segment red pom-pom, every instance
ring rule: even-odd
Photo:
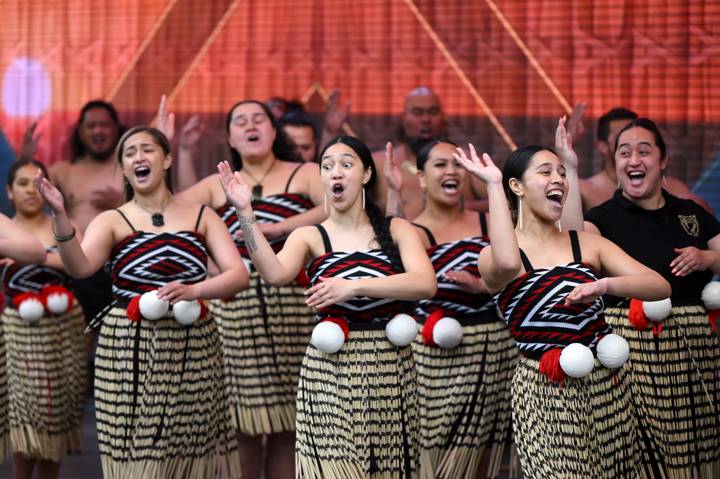
[[[649,326],[649,322],[644,312],[643,307],[643,302],[639,300],[635,299],[631,299],[628,318],[631,325],[637,330],[646,330]]]
[[[717,310],[708,310],[708,320],[711,327],[712,332],[716,335],[718,334],[718,328],[717,323],[720,318],[720,309],[715,309]]]
[[[565,374],[560,365],[560,357],[562,352],[562,348],[556,348],[547,351],[543,354],[539,362],[539,372],[547,377],[553,382],[562,384],[565,378]]]
[[[68,298],[68,304],[67,311],[70,311],[73,307],[75,298],[72,292],[63,286],[59,285],[49,285],[42,288],[40,295],[42,299],[42,302],[46,309],[48,309],[48,305],[47,303],[48,297],[52,294],[65,294]]]
[[[334,323],[341,327],[344,334],[345,341],[347,341],[349,336],[349,327],[347,322],[344,318],[336,317],[326,317],[321,321],[326,321]]]
[[[309,286],[310,282],[305,270],[301,268],[301,270],[298,274],[295,280],[295,283],[300,286]]]
[[[131,299],[126,309],[126,313],[129,320],[135,322],[140,321],[141,317],[142,317],[140,311],[139,304],[141,295],[137,295]]]
[[[433,329],[438,321],[444,317],[445,313],[441,310],[436,310],[428,316],[425,321],[422,328],[421,333],[423,340],[424,344],[431,346],[436,346],[433,337]]]
[[[16,309],[20,306],[21,303],[27,300],[36,300],[43,304],[44,304],[43,300],[38,294],[31,292],[27,292],[17,295],[12,298],[12,302]]]

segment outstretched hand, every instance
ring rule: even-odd
[[[236,209],[238,213],[247,208],[251,205],[252,193],[250,187],[247,185],[239,172],[233,172],[228,162],[224,161],[218,164],[218,175],[220,183],[228,200]]]
[[[461,148],[457,147],[457,153],[453,154],[454,158],[467,170],[486,184],[502,184],[502,173],[498,167],[494,164],[490,156],[486,153],[479,157],[473,145],[469,143],[470,159]]]
[[[19,160],[34,160],[37,149],[37,146],[41,136],[40,133],[35,134],[38,124],[37,122],[33,122],[28,127],[24,133],[22,143],[18,157]]]
[[[175,130],[175,117],[174,113],[168,113],[168,105],[167,96],[163,94],[159,106],[156,119],[156,126],[167,138],[171,142],[174,136]]]
[[[573,138],[572,134],[566,127],[567,118],[563,115],[558,121],[555,138],[555,146],[556,150],[566,167],[577,169],[579,164],[579,161],[576,152],[574,151],[572,142]]]
[[[333,90],[330,94],[327,101],[324,118],[324,130],[333,136],[339,134],[348,117],[349,113],[350,103],[346,102],[340,107],[340,92],[337,90]]]
[[[385,159],[383,167],[383,172],[389,188],[395,191],[400,191],[402,188],[402,171],[395,161],[393,151],[393,146],[391,142],[387,142],[385,150]]]
[[[197,146],[204,132],[204,126],[200,121],[198,115],[192,115],[183,126],[180,131],[179,144],[179,148],[186,149],[192,149]]]
[[[35,178],[35,185],[44,200],[55,214],[64,214],[65,212],[64,199],[62,194],[48,179],[44,177],[41,171],[40,170]]]
[[[583,116],[588,106],[586,102],[578,102],[574,106],[566,125],[567,130],[575,140],[579,140],[583,136],[586,129],[583,122]]]

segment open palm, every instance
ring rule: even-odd
[[[564,116],[559,119],[556,130],[555,145],[556,150],[565,165],[572,168],[577,169],[579,161],[576,153],[573,148],[572,139],[572,135],[566,126],[566,117]]]
[[[453,156],[463,167],[486,184],[502,183],[502,173],[486,152],[480,157],[477,153],[473,145],[469,143],[470,157],[468,157],[464,151],[458,147],[457,152]]]
[[[62,193],[46,178],[42,174],[42,172],[39,172],[35,179],[36,186],[40,194],[55,214],[65,213],[64,200]]]
[[[250,188],[245,182],[239,172],[233,172],[228,162],[225,161],[218,164],[219,179],[224,192],[230,203],[232,203],[238,212],[245,209],[251,205],[252,193]]]
[[[401,190],[402,186],[402,172],[397,164],[396,164],[393,153],[393,146],[391,142],[386,143],[385,156],[385,161],[383,167],[384,175],[390,189],[397,191]]]

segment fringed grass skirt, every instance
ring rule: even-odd
[[[662,330],[656,337],[651,330],[638,331],[628,324],[628,308],[609,308],[605,313],[606,320],[616,332],[626,338],[630,345],[630,374],[628,382],[639,418],[640,442],[644,447],[642,460],[648,474],[675,479],[715,479],[720,478],[720,343],[710,328],[705,310],[702,306],[677,306],[672,309],[671,316],[661,322]]]
[[[114,307],[104,319],[99,335],[95,364],[95,390],[97,426],[102,465],[105,479],[189,479],[236,478],[241,476],[236,438],[230,427],[226,394],[223,383],[219,339],[215,322],[209,317],[186,328],[170,318],[132,322],[127,319],[124,308]]]
[[[305,304],[304,287],[295,285],[276,287],[265,284],[257,273],[252,273],[249,288],[240,292],[234,299],[227,301],[216,300],[210,303],[210,309],[219,325],[221,339],[226,386],[229,395],[233,427],[248,435],[269,434],[295,430],[295,405],[300,366],[314,326],[314,314]]]
[[[61,316],[45,316],[35,323],[29,323],[21,319],[16,309],[7,307],[1,316],[6,340],[9,427],[12,451],[30,458],[59,462],[66,454],[80,452],[80,428],[86,389],[87,357],[83,332],[85,321],[80,305],[76,305],[69,313]]]
[[[562,386],[552,382],[538,371],[538,362],[521,356],[512,381],[512,407],[515,438],[524,476],[530,478],[562,479],[567,478],[619,479],[623,478],[634,479],[638,478],[640,447],[627,379],[626,366],[617,370],[611,370],[598,366],[586,377],[578,379],[567,377]]]
[[[7,383],[6,362],[5,341],[2,323],[0,320],[0,464],[10,455],[9,429],[8,410],[8,398]]]
[[[326,354],[309,345],[301,368],[297,403],[296,475],[297,479],[401,479],[418,477],[418,441],[415,367],[410,347],[398,348],[387,340],[384,330],[351,330],[349,338],[337,354]]]
[[[506,326],[498,318],[494,321],[464,325],[463,343],[455,349],[444,349],[425,345],[420,335],[412,345],[417,369],[420,428],[420,476],[425,479],[444,478],[451,479],[476,478],[483,455],[487,452],[490,460],[487,477],[497,477],[505,446],[509,443],[510,429],[510,384],[517,361],[517,349]]]

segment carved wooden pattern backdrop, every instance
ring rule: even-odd
[[[720,2],[709,0],[613,0],[467,0],[445,1],[415,0],[164,0],[126,0],[5,0],[0,21],[0,71],[3,75],[2,127],[15,145],[19,143],[24,127],[36,117],[9,112],[35,100],[36,80],[7,74],[13,62],[22,57],[35,59],[44,67],[51,90],[49,107],[40,117],[41,158],[49,163],[62,157],[62,145],[82,103],[92,98],[105,98],[115,102],[126,125],[150,120],[160,94],[168,93],[181,123],[190,113],[200,113],[209,129],[203,145],[208,166],[225,154],[222,118],[229,106],[241,98],[278,96],[305,99],[314,112],[322,109],[322,93],[337,87],[352,104],[351,127],[374,148],[395,135],[397,114],[408,91],[421,83],[436,89],[451,120],[451,136],[457,141],[473,141],[499,158],[506,156],[512,144],[551,142],[554,120],[577,101],[588,101],[588,127],[607,109],[622,105],[656,120],[662,127],[670,148],[672,173],[693,183],[717,153],[720,117]],[[578,147],[584,159],[583,174],[598,168],[590,131]]]

